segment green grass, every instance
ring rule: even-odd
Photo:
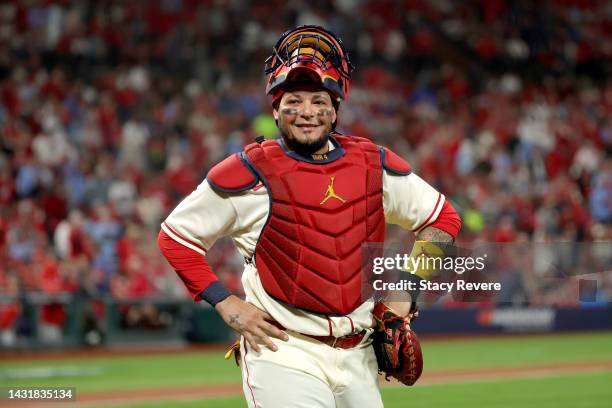
[[[139,356],[50,359],[25,362],[0,361],[0,384],[5,387],[18,386],[75,386],[78,392],[103,391],[219,384],[240,382],[240,372],[233,362],[223,361],[223,351]],[[386,408],[450,406],[454,408],[479,406],[486,407],[593,407],[608,406],[612,400],[612,372],[599,373],[585,373],[550,377],[418,386],[410,388],[400,387],[386,387],[383,391]],[[612,361],[612,332],[602,333],[542,336],[465,339],[452,341],[424,340],[423,345],[426,372],[453,370],[587,362]],[[94,369],[100,371],[95,376],[60,376],[44,379],[7,379],[8,370],[45,367]],[[246,406],[241,395],[231,398],[168,402],[124,406],[131,408],[175,407],[180,408],[200,407],[213,408],[230,408]]]
[[[565,363],[588,361],[612,360],[612,331],[603,333],[532,336],[490,338],[462,339],[458,341],[442,341],[422,342],[426,369],[430,371],[464,368],[507,367],[542,364]]]
[[[476,382],[408,387],[388,387],[383,389],[383,400],[386,408],[425,408],[436,407],[471,408],[476,407],[499,408],[593,408],[608,407],[612,398],[612,372],[602,373],[580,374],[566,376],[483,382]],[[242,397],[217,399],[204,399],[180,402],[125,405],[120,408],[242,408],[246,406]]]
[[[113,357],[96,357],[89,359],[77,358],[55,359],[43,361],[21,362],[0,362],[0,381],[7,386],[57,386],[76,387],[80,391],[125,390],[129,389],[196,385],[201,384],[210,384],[233,383],[240,381],[240,371],[233,361],[224,361],[222,351],[215,352],[198,352],[182,354],[171,354],[151,356]],[[100,375],[71,377],[59,377],[43,379],[6,379],[5,374],[7,369],[39,368],[41,367],[94,369],[100,371]]]
[[[394,408],[407,407],[414,408],[437,407],[469,408],[476,407],[499,408],[547,408],[608,407],[612,399],[612,372],[566,375],[555,377],[520,379],[452,384],[443,384],[420,387],[416,386],[412,389],[400,388],[389,388],[384,390],[383,396],[385,403],[385,408]]]

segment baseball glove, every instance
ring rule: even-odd
[[[373,336],[373,345],[378,364],[379,372],[385,374],[385,378],[389,381],[389,377],[393,377],[403,384],[411,386],[419,379],[423,368],[423,359],[419,341],[415,332],[411,330],[410,323],[418,315],[417,310],[406,317],[400,316],[382,302],[377,302],[372,313],[376,321],[376,326]]]

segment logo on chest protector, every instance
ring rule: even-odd
[[[335,198],[345,204],[346,200],[338,195],[334,190],[334,181],[335,177],[331,176],[330,184],[328,186],[326,191],[325,196],[321,202],[320,201],[320,205],[322,205],[326,202],[332,198]]]

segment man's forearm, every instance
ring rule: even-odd
[[[412,293],[408,292],[394,293],[392,300],[388,298],[385,302],[389,307],[393,309],[399,314],[404,316],[408,315],[411,310],[412,301],[416,301],[418,294],[418,290]],[[416,235],[417,240],[438,243],[454,243],[454,238],[446,232],[434,227],[426,227]]]
[[[451,235],[446,232],[434,227],[426,227],[416,235],[417,240],[420,240],[437,243],[453,243],[454,239]]]

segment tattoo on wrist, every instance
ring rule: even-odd
[[[431,242],[442,243],[453,243],[454,239],[451,235],[441,230],[434,227],[428,227],[420,231],[417,235],[417,240],[423,240]]]

